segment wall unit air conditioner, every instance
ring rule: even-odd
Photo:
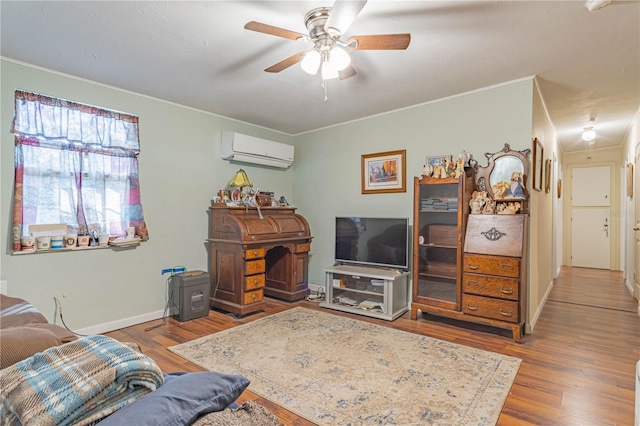
[[[292,164],[294,157],[294,146],[229,131],[223,131],[221,141],[221,158],[228,160],[265,165],[282,168],[287,168]]]

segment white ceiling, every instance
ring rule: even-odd
[[[616,1],[596,12],[588,11],[583,1],[369,1],[345,35],[412,33],[411,43],[406,51],[352,51],[352,60],[358,74],[350,79],[329,81],[327,102],[323,101],[320,77],[304,73],[297,64],[275,75],[262,70],[300,51],[309,49],[312,45],[243,29],[244,24],[253,20],[306,34],[304,14],[315,7],[331,6],[334,1],[128,1],[116,2],[0,1],[1,56],[173,102],[291,134],[296,134],[535,75],[539,77],[541,91],[564,152],[588,149],[579,136],[591,117],[598,135],[593,149],[620,145],[640,105],[640,1]]]

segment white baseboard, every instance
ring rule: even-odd
[[[76,330],[73,330],[80,334],[90,335],[95,334],[101,334],[135,325],[142,323],[151,321],[162,318],[165,310],[160,310],[158,311],[152,312],[107,323],[100,324]],[[320,289],[324,290],[324,285],[309,283],[308,286],[312,293],[317,293],[319,288]]]
[[[317,293],[319,288],[320,289],[325,290],[325,286],[323,285],[308,283],[308,287],[312,294],[313,292]]]
[[[101,334],[139,324],[163,318],[164,310],[160,310],[158,311],[152,312],[118,320],[112,322],[100,324],[80,329],[74,331],[79,334],[88,335]]]
[[[530,322],[527,323],[525,329],[526,327],[525,333],[530,334],[532,333],[536,323],[540,316],[549,296],[551,291],[553,287],[553,280],[549,286],[542,299],[535,313]]]
[[[629,291],[632,295],[634,294],[633,289],[633,285],[627,278],[625,281],[625,284]]]

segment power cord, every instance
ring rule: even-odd
[[[59,315],[59,317],[63,325],[67,330],[76,335],[85,337],[89,335],[87,335],[75,332],[68,327],[64,321],[62,313],[62,305],[60,301],[55,297],[54,296],[54,300],[56,307],[56,309]],[[55,319],[55,313],[54,315],[54,321]]]
[[[171,278],[175,275],[172,269],[171,274],[166,280],[167,290],[166,295],[167,297],[165,307],[162,318],[162,322],[159,324],[145,328],[145,331],[149,331],[162,326],[166,325],[168,317],[168,313],[171,302],[173,299],[173,286],[170,285]]]
[[[307,301],[318,302],[323,301],[325,298],[325,291],[323,287],[318,287],[318,288],[315,295],[308,295],[306,298]]]

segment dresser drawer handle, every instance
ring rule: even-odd
[[[254,300],[255,301],[256,300],[256,296],[255,293],[251,295],[253,301]]]
[[[467,305],[466,304],[467,308],[467,309],[472,311],[476,311],[478,310],[478,306],[477,305],[475,306],[470,306],[468,303]]]
[[[468,264],[468,268],[472,270],[477,270],[479,269],[479,265],[476,265]]]
[[[508,264],[502,264],[501,266],[503,270],[514,270],[514,265]]]
[[[511,317],[512,315],[512,311],[510,311],[507,313],[502,311],[502,309],[499,309],[500,314],[506,317]]]
[[[474,281],[470,280],[468,282],[469,285],[475,285],[475,286],[479,285],[478,281],[472,280]]]
[[[255,250],[254,249],[253,256],[258,256],[258,252]]]
[[[255,284],[253,285],[258,285],[259,281],[257,278],[255,279],[254,279],[253,283]]]
[[[512,288],[506,289],[505,289],[501,287],[500,290],[503,294],[505,294],[509,295],[513,294],[513,290]]]

